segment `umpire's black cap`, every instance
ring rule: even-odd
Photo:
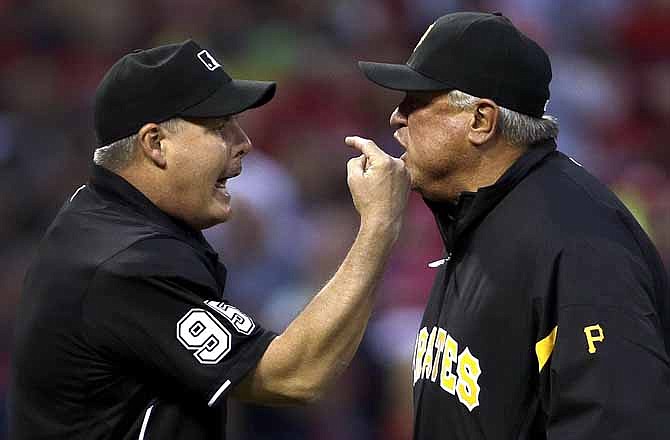
[[[277,85],[273,82],[240,80],[232,79],[210,52],[202,48],[191,39],[181,43],[166,45],[144,50],[136,50],[124,56],[110,68],[98,87],[95,99],[95,128],[99,146],[106,145],[135,133],[145,124],[151,122],[159,123],[174,117],[221,117],[236,114],[267,103],[274,95]]]
[[[405,64],[389,64],[366,62],[359,62],[360,68],[370,80],[386,88],[404,91],[445,91],[456,89],[481,98],[490,98],[499,105],[536,118],[542,116],[550,95],[549,86],[552,75],[550,61],[545,51],[535,42],[518,30],[509,19],[498,13],[459,12],[442,16],[428,28]]]

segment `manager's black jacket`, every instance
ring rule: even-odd
[[[628,210],[610,191],[571,159],[556,151],[554,141],[533,145],[494,185],[461,196],[457,205],[429,203],[436,217],[449,259],[437,269],[436,279],[417,337],[414,366],[415,439],[502,440],[594,440],[669,439],[670,435],[670,299],[666,272],[655,248]]]

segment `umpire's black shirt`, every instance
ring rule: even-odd
[[[670,304],[666,272],[653,245],[623,204],[605,187],[565,155],[556,151],[554,141],[533,146],[493,185],[461,196],[457,205],[429,203],[438,221],[449,260],[436,269],[436,280],[418,333],[413,366],[415,422],[414,439],[469,440],[667,440],[670,436]]]
[[[192,440],[225,438],[226,393],[255,366],[274,336],[226,301],[223,295],[226,271],[201,233],[166,215],[123,178],[95,165],[91,180],[70,198],[49,228],[26,278],[17,324],[10,393],[10,439],[55,439]]]

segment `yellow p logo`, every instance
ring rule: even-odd
[[[586,338],[588,346],[588,351],[592,354],[596,352],[596,348],[594,344],[596,342],[600,342],[604,341],[604,335],[603,330],[599,324],[589,326],[585,327],[583,331],[584,331]]]

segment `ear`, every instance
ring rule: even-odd
[[[476,146],[482,145],[492,139],[496,133],[499,110],[499,108],[492,100],[486,99],[481,99],[476,103],[473,111],[473,115],[468,132],[468,140]]]
[[[161,143],[165,138],[165,132],[160,126],[154,123],[148,123],[141,127],[138,133],[138,139],[143,155],[154,164],[160,168],[165,168],[167,164],[166,155]]]

